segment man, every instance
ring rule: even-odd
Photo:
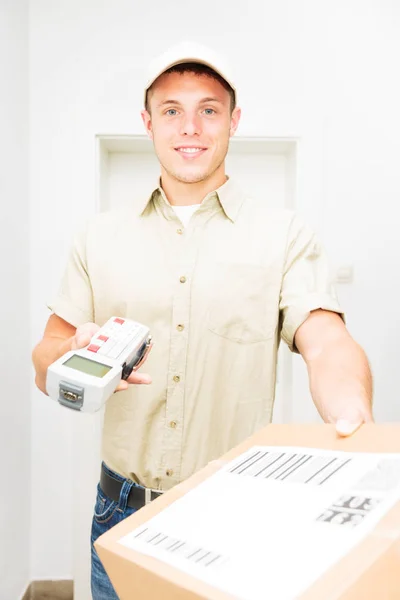
[[[273,406],[277,352],[280,338],[303,356],[308,368],[312,397],[323,419],[336,425],[339,434],[348,435],[363,422],[371,421],[371,375],[365,354],[347,333],[336,298],[329,282],[325,255],[314,234],[291,212],[271,210],[260,202],[253,202],[224,172],[229,140],[238,127],[241,112],[236,103],[236,88],[223,61],[206,49],[180,45],[155,61],[145,91],[144,126],[153,143],[161,168],[161,181],[142,202],[124,211],[99,214],[76,239],[59,294],[54,303],[43,339],[33,351],[37,386],[45,393],[46,367],[69,349],[86,346],[94,332],[113,314],[142,322],[150,327],[155,344],[146,362],[150,376],[136,372],[123,382],[106,406],[103,436],[103,463],[93,522],[92,540],[145,503],[147,498],[172,487],[270,421]],[[92,592],[95,600],[117,598],[96,554],[92,549]]]

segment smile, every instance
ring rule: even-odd
[[[194,160],[201,156],[205,151],[206,153],[207,148],[197,147],[178,147],[174,149],[181,155],[181,157],[185,160]]]
[[[181,148],[177,151],[188,153],[191,153],[198,152],[204,149],[200,148]]]

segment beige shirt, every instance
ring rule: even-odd
[[[113,315],[134,319],[151,327],[154,345],[143,370],[152,376],[152,385],[132,386],[126,391],[115,394],[107,401],[103,435],[103,459],[111,469],[148,487],[168,489],[270,422],[274,399],[276,362],[280,336],[293,349],[294,334],[313,309],[320,308],[341,312],[330,281],[326,257],[315,235],[292,212],[268,209],[262,202],[251,200],[230,178],[223,186],[206,197],[185,229],[160,188],[140,205],[123,210],[98,214],[75,240],[59,294],[49,308],[74,326],[93,321],[101,326]]]

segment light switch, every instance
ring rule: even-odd
[[[346,283],[352,283],[354,278],[354,270],[352,265],[344,265],[337,268],[336,273],[335,279],[335,283],[345,284]]]

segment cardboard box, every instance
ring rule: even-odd
[[[235,596],[224,592],[151,556],[135,551],[122,545],[119,540],[133,530],[137,528],[215,473],[226,463],[254,446],[294,446],[355,452],[400,453],[400,424],[364,425],[350,438],[338,438],[333,425],[270,425],[249,438],[240,445],[206,467],[184,482],[178,485],[112,529],[97,540],[95,547],[121,600],[155,599],[160,600],[232,600]],[[320,574],[308,589],[296,597],[305,600],[400,600],[400,503],[398,500],[360,542],[326,571]],[[276,600],[270,594],[267,600]]]

